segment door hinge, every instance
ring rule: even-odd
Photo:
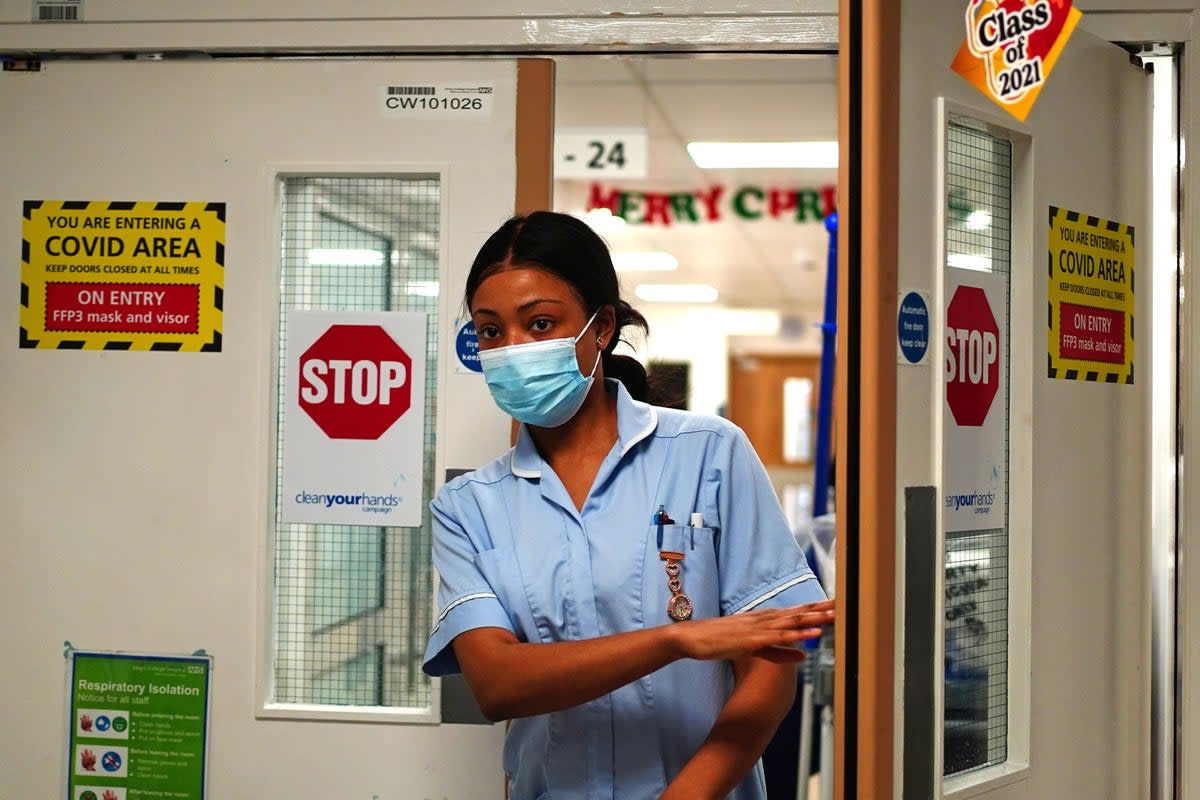
[[[42,68],[41,61],[35,58],[3,58],[3,72],[39,72]]]

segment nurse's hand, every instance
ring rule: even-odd
[[[786,609],[771,609],[677,623],[669,626],[681,651],[681,657],[705,660],[731,660],[748,654],[757,655],[775,661],[797,662],[804,660],[804,651],[792,646],[802,641],[819,637],[822,632],[821,627],[834,621],[834,601],[826,600]]]

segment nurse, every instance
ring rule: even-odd
[[[439,615],[427,646],[423,669],[432,676],[462,672],[487,718],[512,720],[502,756],[511,800],[765,799],[760,756],[793,700],[800,641],[817,636],[834,614],[791,534],[765,471],[742,431],[722,418],[649,406],[646,375],[638,361],[612,352],[629,329],[647,329],[645,319],[622,299],[607,245],[585,224],[570,215],[536,212],[509,220],[484,243],[468,275],[465,299],[479,337],[483,374],[497,405],[521,423],[515,446],[494,461],[447,484],[433,501],[434,563],[440,576]]]

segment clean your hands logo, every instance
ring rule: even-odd
[[[959,511],[965,508],[970,509],[976,514],[988,515],[995,503],[1000,483],[1000,466],[993,465],[989,481],[989,486],[985,489],[945,495],[945,509],[952,511]]]
[[[321,505],[328,509],[334,506],[352,506],[359,507],[364,511],[383,514],[388,514],[402,502],[403,498],[394,494],[380,495],[373,495],[362,492],[353,494],[335,493],[326,493],[302,491],[295,495],[295,502],[299,504],[312,505]]]

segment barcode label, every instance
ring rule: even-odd
[[[389,86],[387,92],[389,96],[433,96],[436,92],[435,87],[429,86]]]
[[[80,21],[80,2],[40,2],[35,0],[34,7],[34,21],[56,22]]]
[[[395,119],[485,119],[491,116],[495,98],[493,86],[474,83],[466,84],[452,84],[439,82],[429,85],[379,85],[380,111],[384,116]]]

